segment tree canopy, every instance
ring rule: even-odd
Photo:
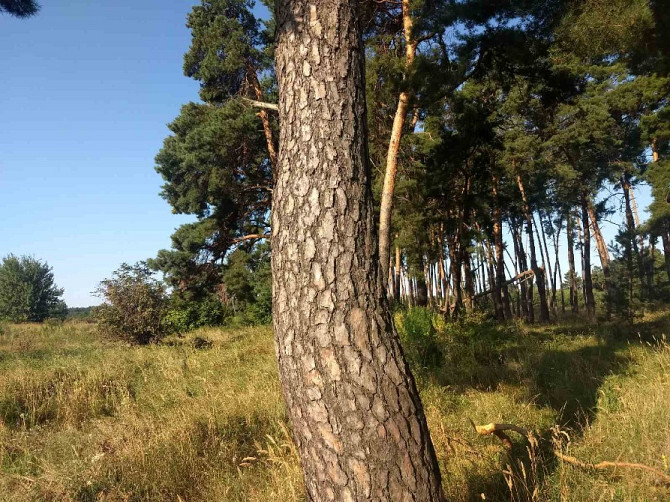
[[[9,320],[15,322],[40,322],[51,317],[64,318],[67,313],[67,308],[62,298],[63,290],[56,286],[52,269],[47,263],[29,256],[18,257],[11,254],[2,259],[0,266],[0,319]]]

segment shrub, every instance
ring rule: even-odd
[[[191,300],[186,300],[175,295],[173,295],[170,301],[170,305],[165,315],[164,322],[171,330],[178,333],[191,331],[200,327],[221,325],[226,317],[226,312],[224,307],[218,299],[213,295],[197,301]]]
[[[110,278],[102,281],[97,290],[98,295],[105,298],[105,303],[95,309],[95,316],[103,333],[114,337],[141,344],[145,344],[159,339],[168,333],[170,327],[163,321],[168,307],[168,298],[164,284],[153,278],[152,273],[145,263],[140,262],[132,266],[124,263]]]
[[[410,361],[422,368],[432,368],[440,366],[443,358],[443,354],[438,343],[437,336],[437,331],[433,322],[433,314],[428,308],[416,307],[408,309],[405,313],[398,316],[399,321],[396,324],[403,346]]]

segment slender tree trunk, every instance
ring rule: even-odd
[[[597,250],[599,255],[603,272],[605,282],[606,300],[606,315],[609,319],[611,312],[611,303],[613,296],[610,268],[610,258],[606,243],[603,237],[597,220],[597,216],[591,198],[587,197],[587,207],[596,243]]]
[[[541,245],[543,245],[547,272],[546,276],[547,280],[547,283],[551,290],[550,308],[556,316],[556,285],[555,276],[552,269],[547,243],[546,235],[543,222],[542,214],[539,211],[538,214],[540,225],[536,225],[536,228],[539,228],[541,232]]]
[[[449,246],[450,264],[452,283],[452,288],[454,296],[454,307],[452,311],[452,317],[455,319],[460,316],[464,307],[462,289],[462,275],[461,258],[457,238],[453,238]]]
[[[577,286],[574,253],[574,244],[573,217],[569,208],[566,215],[567,227],[566,225],[567,237],[569,273],[569,299],[572,312],[577,313],[579,309],[579,302]]]
[[[504,266],[503,240],[502,231],[502,215],[498,195],[498,185],[500,180],[498,176],[494,174],[492,178],[493,214],[493,243],[495,250],[495,276],[494,303],[496,306],[496,313],[501,310],[499,318],[511,320],[512,316],[508,290],[506,282]]]
[[[268,112],[266,109],[260,109],[258,115],[261,120],[268,150],[268,154],[273,168],[273,179],[275,179],[277,170],[277,152],[276,143],[272,129]],[[262,89],[256,74],[256,71],[252,64],[247,64],[247,77],[252,88],[255,96],[258,101],[263,101],[264,99]]]
[[[394,297],[396,301],[400,301],[400,284],[401,276],[400,278],[401,260],[401,253],[400,248],[396,245],[395,252],[395,272],[394,293]]]
[[[467,297],[466,300],[466,305],[468,310],[473,310],[475,303],[475,289],[474,280],[472,272],[471,255],[467,249],[462,249],[462,263],[464,271],[463,271],[465,282],[465,289]]]
[[[418,296],[417,301],[418,305],[424,307],[429,305],[431,300],[430,295],[430,271],[428,265],[428,260],[424,258],[423,269],[423,273],[421,277],[417,277],[417,288]]]
[[[358,19],[358,3],[351,0],[279,0],[276,5],[278,41],[276,52],[276,70],[279,87],[280,146],[278,175],[273,194],[272,223],[273,319],[280,380],[304,473],[307,499],[314,502],[330,500],[382,501],[443,501],[439,470],[418,392],[394,330],[383,284],[388,275],[380,273],[367,145],[363,44]]]
[[[447,295],[448,289],[448,283],[446,279],[445,261],[444,250],[444,242],[442,237],[440,233],[439,242],[438,272],[439,284],[439,288],[441,292],[441,296],[443,303]]]
[[[668,277],[668,281],[670,281],[670,227],[669,229],[667,223],[661,235],[663,245],[665,265],[666,267],[666,272]]]
[[[589,198],[587,193],[583,193],[581,201],[582,212],[583,240],[583,269],[584,267],[583,277],[585,300],[585,307],[589,318],[594,318],[595,314],[595,301],[593,293],[593,289],[591,273],[590,253],[590,243],[591,235],[589,221]]]
[[[404,126],[408,111],[410,96],[408,90],[402,90],[399,96],[392,127],[386,162],[386,167],[380,205],[379,236],[379,254],[383,274],[389,259],[391,244],[391,226],[393,203],[393,198],[397,173],[398,157]],[[416,51],[416,42],[412,37],[413,23],[410,0],[401,0],[403,28],[405,39],[405,65],[408,71],[414,62]],[[407,72],[402,80],[405,81],[408,77]]]
[[[527,270],[528,266],[525,253],[522,242],[521,233],[522,223],[518,224],[514,223],[510,225],[512,231],[514,242],[515,252],[517,256],[519,272]],[[534,322],[534,309],[532,299],[532,292],[528,292],[528,281],[522,280],[520,284],[520,295],[521,311],[525,319],[529,322]]]
[[[539,299],[540,308],[539,317],[540,322],[549,322],[549,312],[545,284],[545,278],[544,269],[538,266],[536,258],[536,252],[533,233],[533,229],[532,216],[521,177],[517,174],[517,182],[521,193],[524,210],[526,218],[527,227],[527,231],[529,238],[529,244],[531,267],[535,275]]]

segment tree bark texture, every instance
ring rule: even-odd
[[[273,322],[281,383],[294,436],[300,454],[309,501],[442,501],[440,474],[417,389],[404,358],[388,309],[378,258],[367,143],[363,47],[355,0],[278,0],[277,5],[278,38],[276,68],[279,87],[280,144],[278,174],[274,190],[272,218]]]

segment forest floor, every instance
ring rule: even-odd
[[[0,325],[0,501],[138,500],[157,501],[304,501],[301,475],[296,451],[291,441],[278,381],[271,330],[267,327],[231,330],[205,329],[152,346],[137,347],[101,338],[92,324],[68,322],[62,325]],[[485,500],[649,501],[670,499],[670,488],[646,471],[624,468],[588,472],[557,459],[553,438],[560,438],[562,451],[590,464],[605,460],[644,463],[670,475],[670,349],[663,336],[670,333],[670,310],[646,315],[632,326],[621,323],[587,325],[577,319],[542,327],[513,324],[501,326],[476,318],[457,325],[429,319],[427,346],[421,336],[423,312],[397,313],[396,320],[413,362],[435,448],[440,460],[445,491],[450,501]],[[537,441],[513,435],[514,447],[509,454],[494,436],[478,436],[469,420],[479,423],[505,422],[528,428]]]

